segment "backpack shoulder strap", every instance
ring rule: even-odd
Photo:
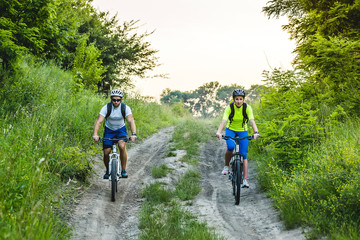
[[[110,115],[112,110],[112,104],[110,101],[107,105],[107,113],[105,117],[106,120]]]
[[[122,102],[121,102],[121,112],[124,119],[125,122],[125,118],[126,104]]]
[[[233,120],[233,119],[235,111],[234,106],[234,102],[231,102],[230,105],[231,112],[229,116],[230,124]]]
[[[247,106],[247,105],[244,101],[243,106],[243,110],[242,111],[243,117],[243,121],[242,126],[244,126],[244,124],[245,124],[249,121],[248,116],[246,112]]]

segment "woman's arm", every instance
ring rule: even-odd
[[[260,138],[260,135],[258,131],[258,128],[257,127],[254,119],[252,119],[251,118],[250,123],[254,131],[254,137],[255,141],[259,136]]]
[[[223,129],[227,123],[227,120],[222,120],[222,122],[220,124],[216,134],[216,137],[221,140],[222,136],[221,133]]]

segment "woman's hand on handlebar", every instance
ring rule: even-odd
[[[222,134],[218,132],[217,131],[216,136],[219,140],[221,140],[223,136],[222,135]]]
[[[253,135],[254,139],[255,140],[260,137],[260,134],[258,133],[256,133]]]

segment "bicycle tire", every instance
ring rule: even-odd
[[[235,191],[235,205],[239,205],[240,201],[241,183],[242,174],[241,169],[241,165],[239,160],[237,158],[237,161],[235,163],[235,186],[236,184]]]
[[[118,162],[118,161],[114,159],[112,160],[111,173],[111,200],[114,201],[116,200],[117,184],[117,176]]]
[[[231,179],[232,187],[232,192],[234,197],[235,195],[235,175],[234,177],[235,171],[235,159],[232,159],[233,162],[231,166],[231,172],[229,176],[230,181]],[[235,158],[234,155],[233,158]]]
[[[236,170],[236,164],[234,164],[238,161],[240,161],[239,158],[240,158],[239,154],[237,154],[235,153],[232,158],[231,161],[232,162],[231,167],[232,172],[230,176],[230,179],[232,183],[233,196],[235,196],[236,190],[236,174],[235,176]]]

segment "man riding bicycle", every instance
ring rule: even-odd
[[[118,138],[125,139],[119,141],[118,144],[120,150],[121,172],[121,176],[125,178],[129,177],[126,171],[127,161],[127,155],[126,146],[127,132],[125,122],[125,117],[129,124],[132,134],[129,141],[134,142],[136,139],[136,128],[133,116],[130,107],[122,103],[123,96],[123,92],[118,89],[112,90],[110,95],[111,101],[111,106],[107,104],[108,105],[103,106],[101,110],[94,126],[93,138],[95,141],[99,141],[98,131],[99,131],[102,122],[106,117],[106,121],[104,134],[104,138],[110,138],[108,139]],[[103,158],[106,169],[105,174],[103,178],[108,180],[109,176],[109,155],[111,151],[112,141],[106,139],[103,143],[103,150],[104,154]]]
[[[241,89],[235,89],[232,94],[233,98],[233,103],[227,106],[224,113],[222,121],[220,124],[216,134],[217,138],[222,139],[222,136],[221,132],[226,124],[226,128],[225,135],[233,137],[237,136],[240,138],[248,136],[247,125],[246,123],[249,121],[254,131],[254,139],[256,139],[260,136],[254,119],[252,108],[244,102],[245,100],[245,91]],[[244,158],[243,162],[244,170],[243,176],[244,176],[242,187],[245,188],[249,188],[249,184],[247,180],[248,174],[248,166],[247,155],[249,139],[242,139],[239,147],[239,152],[243,154]],[[227,146],[227,150],[225,154],[225,164],[224,168],[221,173],[225,175],[229,173],[229,164],[232,157],[233,151],[235,147],[235,144],[233,140],[229,139],[230,140],[226,140]]]

